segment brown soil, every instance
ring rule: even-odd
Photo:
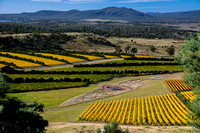
[[[135,79],[131,79],[121,82],[117,84],[111,85],[104,84],[88,92],[84,93],[80,95],[70,99],[66,101],[60,105],[59,105],[60,107],[65,106],[67,106],[82,103],[92,101],[109,97],[114,96],[131,91],[138,89],[138,88],[143,86],[147,86],[147,84],[144,84],[143,81],[148,80],[162,79],[175,78],[181,78],[182,76],[182,74],[178,74],[180,75],[156,75],[152,77],[143,78]],[[106,86],[118,86],[118,88],[125,88],[127,89],[120,90],[116,90],[106,89],[105,91],[104,87]]]

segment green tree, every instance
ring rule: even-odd
[[[191,36],[190,39],[184,44],[186,45],[182,46],[177,55],[176,60],[182,64],[184,72],[184,74],[183,78],[186,84],[193,86],[194,89],[193,90],[196,95],[196,97],[193,103],[189,105],[189,108],[192,112],[192,116],[191,118],[193,123],[192,123],[195,127],[200,128],[200,34],[197,34],[196,38]]]
[[[6,81],[6,76],[4,74],[0,73],[0,98],[4,98],[7,96],[5,94],[8,90],[9,89],[8,84]]]
[[[150,47],[151,52],[155,52],[156,51],[156,47],[152,45]]]
[[[45,127],[48,126],[48,121],[43,119],[43,117],[39,115],[39,112],[43,112],[44,105],[36,103],[28,105],[16,98],[10,98],[6,96],[6,93],[9,89],[8,85],[6,81],[6,76],[0,73],[0,107],[1,105],[2,109],[0,109],[0,132],[3,133],[41,133],[45,132]]]
[[[110,124],[112,125],[106,124],[104,127],[104,133],[130,133],[128,129],[124,130],[126,131],[122,131],[122,130],[119,126],[119,124],[115,121],[114,121]],[[97,133],[101,133],[100,128],[99,130],[98,128]]]
[[[170,57],[171,56],[174,55],[175,49],[176,48],[172,45],[166,49],[166,51]]]
[[[116,54],[117,53],[121,53],[122,51],[120,46],[116,46],[115,49]]]
[[[132,55],[133,54],[137,53],[137,48],[132,48],[131,51]]]
[[[131,47],[130,46],[126,46],[124,50],[126,54],[127,53],[128,53]]]

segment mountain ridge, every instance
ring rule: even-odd
[[[74,9],[66,11],[43,10],[31,13],[25,12],[18,14],[0,14],[0,20],[22,21],[45,20],[55,20],[76,21],[82,21],[86,19],[93,19],[112,20],[122,20],[126,21],[147,22],[163,22],[172,21],[177,22],[175,21],[186,22],[196,22],[200,21],[200,10],[189,11],[162,13],[155,12],[155,13],[149,12],[151,13],[146,13],[135,10],[131,8],[121,7],[108,7],[104,8],[95,10],[86,10],[82,11]]]

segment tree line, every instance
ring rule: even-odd
[[[36,70],[26,71],[20,70],[16,70],[8,66],[4,66],[6,67],[1,68],[1,71],[6,73],[9,74],[122,74],[120,75],[127,74],[131,74],[140,75],[141,73],[146,74],[156,74],[165,73],[169,73],[169,71],[168,70],[158,71],[157,70],[151,71],[147,70],[145,71],[129,70],[118,71],[118,70],[102,71],[42,71]],[[176,72],[178,71],[174,71],[172,72]]]
[[[141,62],[139,63],[111,63],[97,64],[82,64],[74,65],[74,67],[116,67],[131,66],[156,66],[161,65],[159,66],[164,65],[179,65],[178,63],[174,62]]]
[[[50,78],[47,79],[43,78],[31,78],[25,77],[27,78],[20,77],[12,79],[13,78],[7,77],[7,82],[12,83],[34,83],[49,82],[85,82],[89,83],[90,81],[89,79],[85,78],[84,79],[78,78],[62,78],[58,79]]]
[[[146,23],[142,25],[137,23],[123,23],[125,24],[119,23],[105,23],[107,24],[101,23],[93,24],[89,23],[75,22],[68,22],[62,23],[55,22],[57,23],[49,22],[45,22],[41,23],[39,22],[34,24],[32,23],[0,23],[0,32],[8,34],[23,33],[31,33],[35,32],[42,33],[58,33],[73,32],[92,33],[101,35],[107,37],[130,37],[141,38],[156,39],[154,38],[163,39],[171,38],[176,39],[184,39],[184,38],[189,36],[189,34],[193,33],[197,33],[196,32],[187,30],[181,30],[169,27],[166,27],[150,23]],[[94,41],[90,38],[89,39],[90,41]]]

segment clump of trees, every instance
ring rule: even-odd
[[[7,96],[6,93],[9,89],[8,84],[6,81],[6,77],[5,75],[0,73],[0,105],[2,108],[0,111],[0,132],[3,133],[26,133],[24,132],[31,133],[41,133],[45,132],[45,127],[48,126],[48,121],[43,119],[43,117],[39,115],[39,112],[43,112],[44,105],[42,104],[35,103],[28,105],[22,101],[16,98],[10,97]]]
[[[189,115],[193,116],[189,118],[192,120],[190,121],[192,125],[198,128],[200,128],[200,81],[199,83],[200,79],[200,34],[196,34],[198,35],[195,37],[191,36],[189,40],[185,43],[179,51],[176,58],[177,61],[182,64],[184,72],[184,74],[183,78],[186,84],[190,85],[193,87],[193,91],[196,96],[196,97],[193,102],[194,103],[189,104],[188,108],[193,112]]]

